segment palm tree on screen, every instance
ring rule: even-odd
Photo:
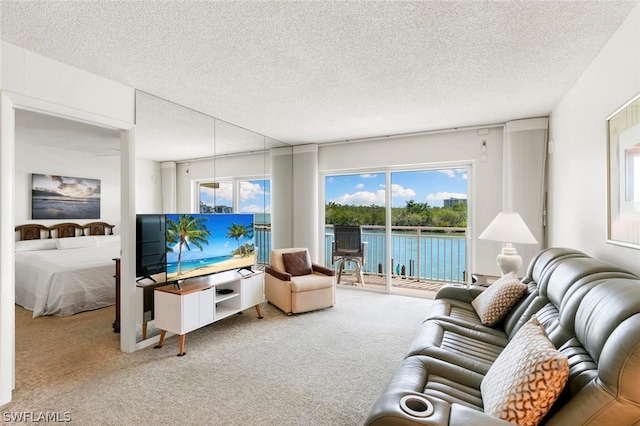
[[[240,239],[243,238],[249,238],[249,239],[253,237],[253,230],[251,226],[247,227],[242,224],[232,223],[228,229],[226,237],[235,239],[237,243],[237,249],[235,252],[245,257],[249,255],[250,251],[250,247],[245,246],[241,248]]]
[[[181,275],[181,258],[183,246],[188,250],[191,250],[191,244],[203,251],[203,244],[208,244],[207,237],[211,235],[210,231],[206,228],[206,218],[202,217],[194,217],[190,215],[179,215],[177,222],[167,217],[167,222],[166,226],[167,232],[167,250],[172,251],[175,249],[168,247],[175,247],[176,244],[178,248],[177,275]]]

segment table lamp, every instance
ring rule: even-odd
[[[497,257],[497,262],[502,272],[503,276],[512,271],[517,274],[523,260],[511,243],[528,244],[536,244],[537,242],[535,238],[519,214],[515,212],[500,212],[478,238],[483,240],[498,241],[505,243],[500,254]]]

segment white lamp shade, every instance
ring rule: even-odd
[[[517,212],[500,212],[478,238],[485,240],[498,241],[508,243],[531,244],[536,244],[537,242],[535,238],[521,217]]]

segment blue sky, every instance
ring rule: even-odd
[[[430,206],[443,207],[443,199],[456,198],[467,198],[467,169],[444,169],[440,170],[392,172],[392,201],[393,207],[402,207],[406,205],[406,201],[411,200],[421,203],[427,202]],[[333,176],[327,176],[325,183],[325,202],[334,202],[345,205],[384,205],[385,189],[385,173],[375,173],[373,174],[365,174]]]
[[[443,200],[450,198],[467,198],[467,169],[444,169],[424,171],[401,171],[392,173],[392,203],[394,207],[403,207],[409,199],[420,203],[427,202],[430,206],[439,207],[443,206]],[[384,205],[385,173],[373,173],[371,174],[353,174],[327,177],[325,183],[325,200],[347,205]],[[270,180],[265,180],[241,181],[240,198],[240,211],[244,213],[270,213]],[[233,182],[221,182],[216,197],[216,205],[232,206]],[[201,201],[209,205],[214,206],[213,198],[214,189],[202,188],[201,193]]]

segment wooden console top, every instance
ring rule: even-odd
[[[213,287],[214,285],[206,281],[193,281],[191,282],[187,281],[179,285],[180,289],[173,284],[163,285],[165,286],[156,287],[155,290],[174,294],[183,295],[207,289]]]

